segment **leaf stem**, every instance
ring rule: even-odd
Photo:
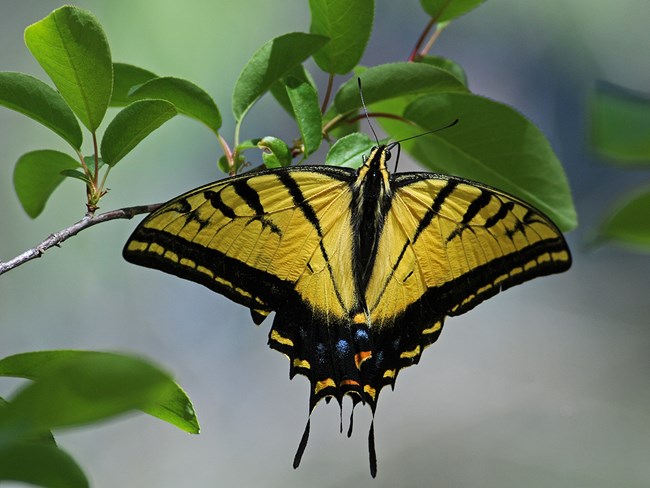
[[[105,184],[109,173],[112,167],[107,165],[108,167],[106,170],[99,187],[99,192],[100,190],[102,195],[106,193],[107,191],[104,187]]]
[[[93,148],[94,156],[94,160],[95,166],[93,182],[96,190],[98,189],[98,182],[99,160],[99,156],[97,140],[96,133],[94,130],[92,133]]]
[[[225,155],[229,166],[231,174],[234,169],[234,160],[233,153],[229,146],[227,142],[221,135],[222,134],[217,133],[218,140]]]
[[[425,56],[428,54],[432,47],[435,42],[442,32],[444,28],[442,24],[438,24],[437,28],[436,29],[420,52],[419,56]]]
[[[162,204],[155,204],[127,207],[103,213],[99,215],[86,214],[82,219],[71,226],[62,230],[52,234],[36,246],[5,262],[0,262],[0,275],[5,273],[27,262],[40,257],[50,248],[56,246],[58,247],[69,238],[74,236],[83,230],[94,225],[108,221],[118,219],[130,219],[139,214],[149,213],[159,208]]]
[[[324,136],[327,136],[330,130],[336,126],[340,122],[347,122],[344,115],[339,114],[334,117],[328,122],[324,125],[322,131]]]
[[[367,115],[372,118],[387,118],[396,120],[413,125],[418,125],[413,122],[407,119],[402,116],[391,113],[377,112],[369,112]],[[361,120],[367,117],[363,114],[359,114],[352,118],[347,122],[352,123],[358,121],[356,120]]]
[[[239,141],[241,124],[242,120],[240,120],[236,122],[234,134],[234,146],[236,149],[239,145]]]
[[[229,167],[229,172],[230,176],[235,175],[236,168],[235,167],[235,161],[239,161],[239,141],[241,124],[242,120],[241,119],[235,124],[234,143],[234,151],[232,151],[230,159],[228,159]]]
[[[443,6],[438,11],[436,15],[431,18],[425,27],[408,59],[409,62],[413,62],[418,58],[427,54],[442,30],[438,27],[427,43],[424,49],[419,50],[428,34],[435,24],[437,24],[440,17],[449,5],[452,0],[447,0]]]
[[[80,163],[86,175],[88,176],[90,175],[90,171],[86,164],[85,160],[82,153],[80,151],[76,150],[76,153],[80,161]]]
[[[325,96],[322,103],[321,108],[321,112],[323,115],[326,111],[331,95],[333,87],[333,83],[335,75],[334,73],[329,73],[328,83],[327,86]]]
[[[432,27],[435,25],[437,17],[432,17],[427,24],[421,34],[416,43],[416,44],[407,60],[411,62],[415,61],[419,56],[419,52],[420,48]]]
[[[349,118],[343,115],[339,115],[330,120],[323,128],[323,133],[326,135],[332,129],[340,123],[350,124],[366,118],[365,114],[357,114],[354,116]],[[367,116],[371,118],[387,118],[400,121],[410,125],[417,126],[415,123],[401,116],[395,114],[382,112],[369,112]]]

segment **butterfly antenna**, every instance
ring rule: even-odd
[[[435,129],[422,133],[411,136],[392,143],[387,146],[387,149],[390,150],[401,143],[410,140],[423,136],[447,129],[455,125],[459,122],[459,119],[455,119],[454,121],[447,125],[443,127]]]
[[[375,132],[369,117],[363,94],[362,88],[361,81],[360,77],[357,78],[358,81],[359,93],[365,116],[378,146],[379,146],[379,141],[376,132]]]

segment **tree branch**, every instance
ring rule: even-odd
[[[97,215],[87,215],[81,220],[69,227],[54,233],[35,247],[26,251],[12,259],[5,262],[0,262],[0,275],[36,258],[40,258],[48,249],[55,246],[59,247],[61,243],[85,229],[104,222],[117,219],[130,219],[139,214],[149,213],[159,208],[161,204],[146,205],[130,207],[110,211]]]

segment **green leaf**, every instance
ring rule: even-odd
[[[94,175],[95,169],[95,157],[93,156],[84,156],[84,161],[86,165],[90,171],[91,175]],[[97,169],[99,170],[106,164],[100,156],[97,161]]]
[[[428,130],[440,129],[459,119],[458,125],[403,143],[405,147],[424,165],[431,170],[460,176],[478,181],[515,195],[536,207],[547,215],[564,231],[576,228],[577,218],[566,176],[560,163],[547,140],[538,128],[511,107],[473,94],[449,93],[420,97],[408,106],[403,115]]]
[[[235,86],[233,93],[233,111],[236,121],[240,122],[251,107],[277,80],[281,78],[297,65],[301,63],[324,45],[329,40],[322,36],[304,33],[296,32],[280,36],[266,43],[254,53],[241,72]]]
[[[71,361],[82,361],[87,358],[117,358],[126,357],[128,362],[133,359],[128,357],[105,352],[70,350],[51,350],[22,353],[0,359],[0,376],[16,377],[37,380],[46,375],[52,370],[67,364]],[[180,386],[171,380],[166,382],[166,389],[149,405],[139,408],[144,412],[167,422],[189,433],[199,433],[199,425],[191,402],[187,395]]]
[[[248,139],[242,142],[237,146],[237,150],[240,152],[244,151],[248,149],[252,149],[259,148],[258,144],[259,144],[261,140],[260,138],[257,138],[253,139]]]
[[[18,392],[5,408],[0,410],[0,428],[10,424],[21,427],[28,434],[54,428],[91,423],[136,409],[143,410],[192,432],[196,421],[193,410],[186,396],[167,374],[151,364],[141,359],[124,355],[86,351],[43,351],[14,355],[0,360],[0,375],[33,379],[35,381]]]
[[[154,404],[140,409],[145,413],[157,418],[177,427],[186,432],[193,434],[199,434],[200,430],[200,426],[193,406],[186,392],[175,382],[171,382],[168,387],[165,393],[160,396]]]
[[[420,0],[422,8],[432,17],[436,19],[436,22],[442,22],[451,20],[468,12],[475,8],[486,0]]]
[[[217,135],[222,123],[221,115],[212,97],[200,87],[186,80],[172,77],[162,77],[152,79],[137,87],[130,92],[129,96],[131,100],[150,99],[163,99],[173,104],[180,113],[195,119],[204,124]]]
[[[228,160],[226,156],[222,155],[219,159],[217,163],[218,168],[223,172],[227,174],[230,172],[230,168]]]
[[[65,178],[60,172],[66,170],[80,168],[80,163],[65,153],[52,150],[38,150],[22,155],[17,162],[14,171],[13,179],[16,192],[20,202],[26,212],[31,218],[35,218],[42,212],[49,197]]]
[[[278,103],[286,110],[289,115],[295,119],[294,111],[285,86],[288,78],[292,77],[308,83],[317,91],[316,85],[312,77],[301,63],[293,68],[284,76],[272,84],[269,90]]]
[[[369,39],[372,29],[374,13],[374,0],[369,0],[309,0],[311,15],[310,33],[330,37],[330,42],[323,47],[314,54],[314,59],[317,65],[324,71],[328,73],[345,74],[351,71],[361,59]]]
[[[145,69],[132,65],[124,63],[113,63],[114,82],[110,104],[112,106],[125,106],[135,101],[128,96],[131,89],[136,86],[144,83],[154,78],[157,78],[157,75]]]
[[[597,86],[590,99],[591,117],[591,143],[595,150],[603,156],[630,165],[647,165],[650,161],[650,95],[634,92],[612,84],[601,82]]]
[[[87,184],[90,184],[90,180],[87,175],[83,172],[78,170],[70,169],[66,169],[60,172],[61,176],[77,179],[82,181]]]
[[[90,185],[91,179],[86,174],[85,172],[79,170],[73,169],[67,169],[60,172],[62,176],[78,179]],[[95,156],[85,156],[84,161],[92,177],[95,172]],[[97,161],[97,169],[100,170],[105,164],[101,156]]]
[[[454,76],[447,71],[436,67],[421,63],[415,63],[399,62],[372,67],[360,73],[364,98],[367,105],[380,101],[410,95],[459,91],[466,91],[465,86]],[[335,105],[338,113],[342,114],[362,107],[357,79],[353,78],[341,86],[335,97]]]
[[[133,102],[119,112],[107,127],[101,142],[101,154],[105,163],[112,167],[142,141],[148,135],[177,114],[174,105],[164,100],[147,100]]]
[[[65,140],[74,148],[79,150],[82,143],[82,132],[74,114],[61,95],[43,82],[31,76],[22,73],[8,72],[1,72],[0,77],[0,105],[18,111],[39,122],[55,132]]]
[[[368,154],[372,147],[376,146],[376,142],[370,139],[368,135],[356,132],[343,137],[333,144],[328,153],[326,159],[326,164],[331,165],[342,166],[354,168],[359,168],[362,164],[362,157]]]
[[[322,140],[322,120],[317,91],[306,81],[302,81],[296,78],[291,77],[287,79],[286,90],[293,108],[302,138],[305,156],[312,154],[319,148]]]
[[[418,58],[417,62],[419,62],[437,67],[446,71],[447,71],[457,78],[466,88],[468,85],[466,73],[462,67],[452,60],[441,56],[423,56]]]
[[[290,165],[292,160],[291,152],[287,144],[279,138],[268,136],[260,139],[257,145],[262,151],[263,149],[262,156],[264,163],[267,168],[276,168]]]
[[[67,103],[87,128],[93,133],[102,121],[110,100],[113,81],[111,55],[107,40],[101,26],[91,13],[73,6],[62,6],[40,21],[26,28],[25,33],[25,41],[32,54],[50,77]]]
[[[15,481],[48,488],[85,488],[90,486],[85,474],[73,459],[66,453],[54,445],[34,442],[18,442],[0,448],[0,481]]]
[[[48,445],[56,446],[56,442],[50,430],[38,433],[33,436],[28,436],[19,440],[19,442],[37,442]],[[19,433],[13,426],[7,426],[3,429],[0,429],[0,450],[4,449],[7,446],[16,442],[16,434]],[[0,409],[10,404],[6,400],[0,397]]]
[[[650,187],[646,187],[618,203],[615,208],[600,226],[598,234],[598,240],[611,240],[641,248],[650,251]]]

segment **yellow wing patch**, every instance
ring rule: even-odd
[[[429,294],[433,300],[437,289],[444,305],[444,297],[453,297],[444,311],[451,313],[468,310],[502,288],[538,274],[535,268],[548,266],[554,269],[569,265],[570,257],[567,251],[549,252],[544,250],[546,242],[564,243],[561,233],[550,220],[524,202],[494,189],[453,179],[437,178],[419,178],[396,189],[377,252],[377,263],[366,293],[367,302],[371,304],[371,320],[373,324],[389,324],[409,307]]]
[[[202,187],[179,197],[152,214],[135,232],[125,249],[125,258],[165,270],[210,286],[243,304],[251,307],[269,302],[268,278],[294,289],[317,311],[341,316],[353,306],[355,298],[350,267],[344,264],[351,261],[348,211],[351,193],[348,182],[314,171],[305,170],[280,173],[275,172],[237,177]],[[240,263],[255,272],[253,287],[230,276],[225,266],[214,266],[221,256],[229,263]]]

